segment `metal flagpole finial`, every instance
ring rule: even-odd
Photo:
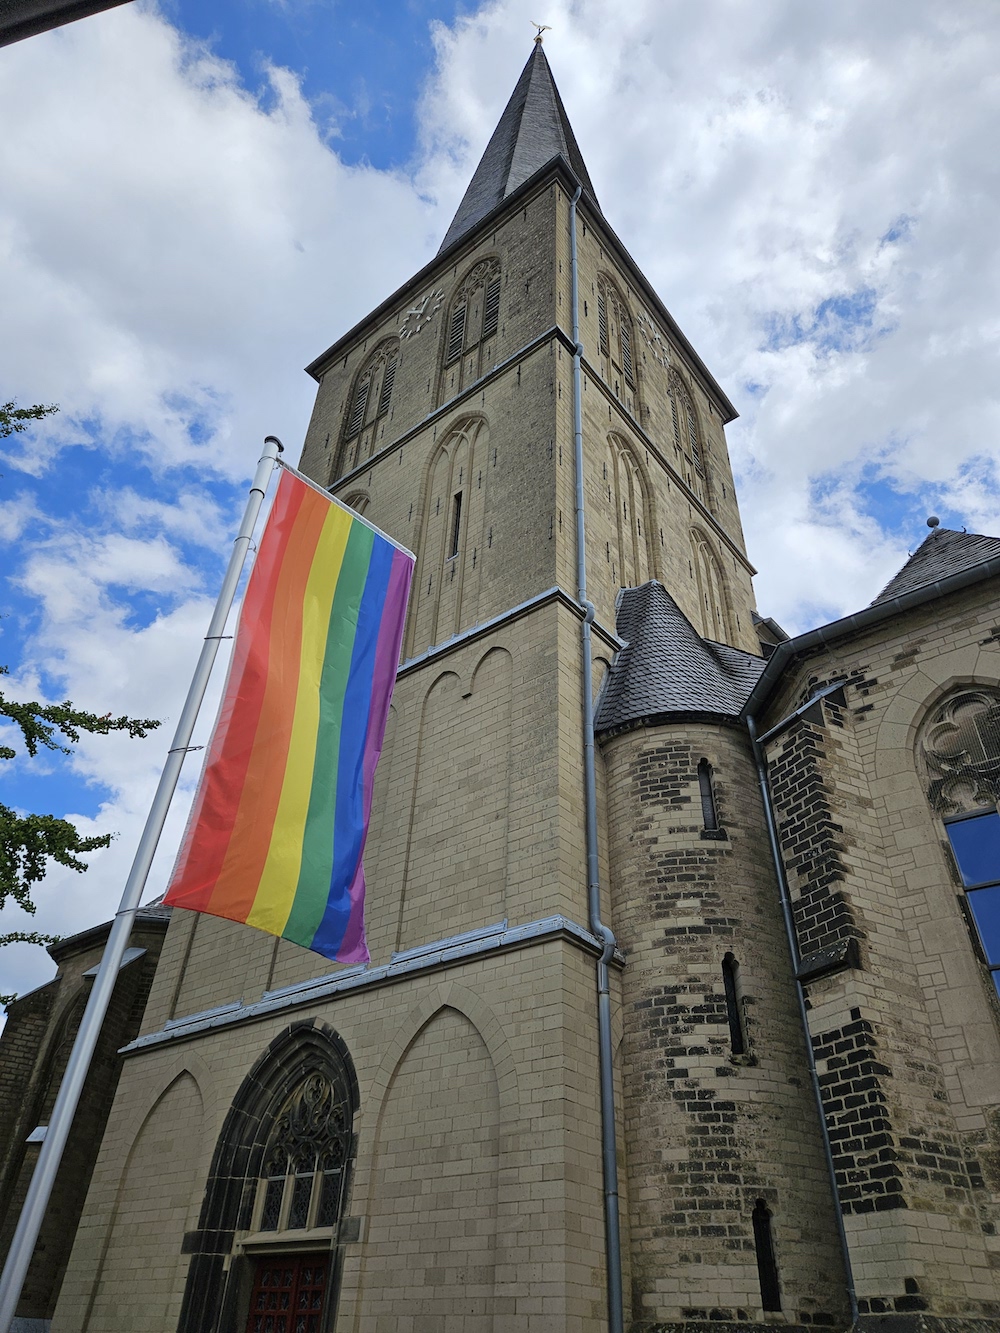
[[[543,45],[543,32],[546,31],[552,30],[550,25],[539,24],[535,21],[531,20],[531,24],[536,28],[536,34],[534,40],[535,44],[539,45]]]

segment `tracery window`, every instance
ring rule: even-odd
[[[924,724],[918,740],[918,752],[930,804],[943,818],[945,830],[965,892],[965,899],[992,982],[1000,995],[1000,814],[996,808],[1000,793],[1000,691],[987,688],[962,688],[938,704]]]
[[[399,360],[399,339],[392,337],[379,343],[361,368],[348,400],[337,471],[339,475],[355,466],[373,453],[384,432],[385,419],[390,411],[394,382]]]
[[[334,1226],[339,1215],[344,1179],[344,1168],[350,1145],[348,1108],[330,1081],[321,1074],[315,1072],[300,1086],[278,1116],[268,1147],[262,1178],[258,1188],[258,1228],[259,1232],[293,1231]]]
[[[493,364],[496,339],[499,327],[502,275],[499,261],[492,256],[476,263],[462,281],[453,297],[445,330],[444,376],[442,398],[450,398],[483,375]]]
[[[949,696],[937,706],[923,726],[918,745],[918,754],[923,766],[927,784],[927,795],[932,807],[943,815],[966,813],[996,804],[1000,798],[1000,691],[987,688],[963,688]]]
[[[634,412],[633,397],[637,389],[633,352],[634,345],[633,322],[625,302],[614,283],[606,276],[600,276],[597,285],[599,351],[608,361],[606,378],[616,397],[625,403],[628,410]]]

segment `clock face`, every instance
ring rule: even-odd
[[[653,358],[657,363],[666,368],[670,363],[669,349],[659,330],[646,313],[641,311],[636,319],[640,333]]]
[[[441,306],[444,298],[443,290],[439,288],[417,300],[412,308],[406,311],[401,325],[398,331],[398,336],[402,339],[413,337],[430,323]]]

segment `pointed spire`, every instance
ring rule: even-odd
[[[536,40],[529,58],[457,211],[440,249],[444,250],[475,225],[526,180],[555,157],[562,154],[593,201],[597,203],[588,173],[540,42]]]

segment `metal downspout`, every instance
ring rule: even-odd
[[[582,345],[580,341],[577,234],[577,204],[583,190],[579,185],[570,202],[571,286],[573,358],[573,403],[576,503],[576,540],[578,599],[585,613],[581,626],[586,851],[589,923],[591,931],[604,944],[597,968],[600,1094],[606,1252],[608,1320],[609,1333],[623,1333],[623,1304],[616,1129],[614,1096],[609,963],[617,945],[613,931],[601,921],[592,672],[591,626],[596,610],[587,597],[584,492],[582,408]]]
[[[811,1083],[818,1112],[824,1153],[834,1202],[837,1232],[842,1253],[852,1326],[856,1325],[859,1311],[849,1247],[838,1190],[835,1168],[809,1026],[803,983],[799,975],[801,961],[795,929],[787,878],[781,854],[769,785],[766,757],[759,741],[754,718],[748,715],[746,721],[751,741],[763,803],[769,843],[778,883],[782,913],[795,979],[799,1014],[804,1036]],[[779,731],[783,724],[779,722],[768,734]]]

